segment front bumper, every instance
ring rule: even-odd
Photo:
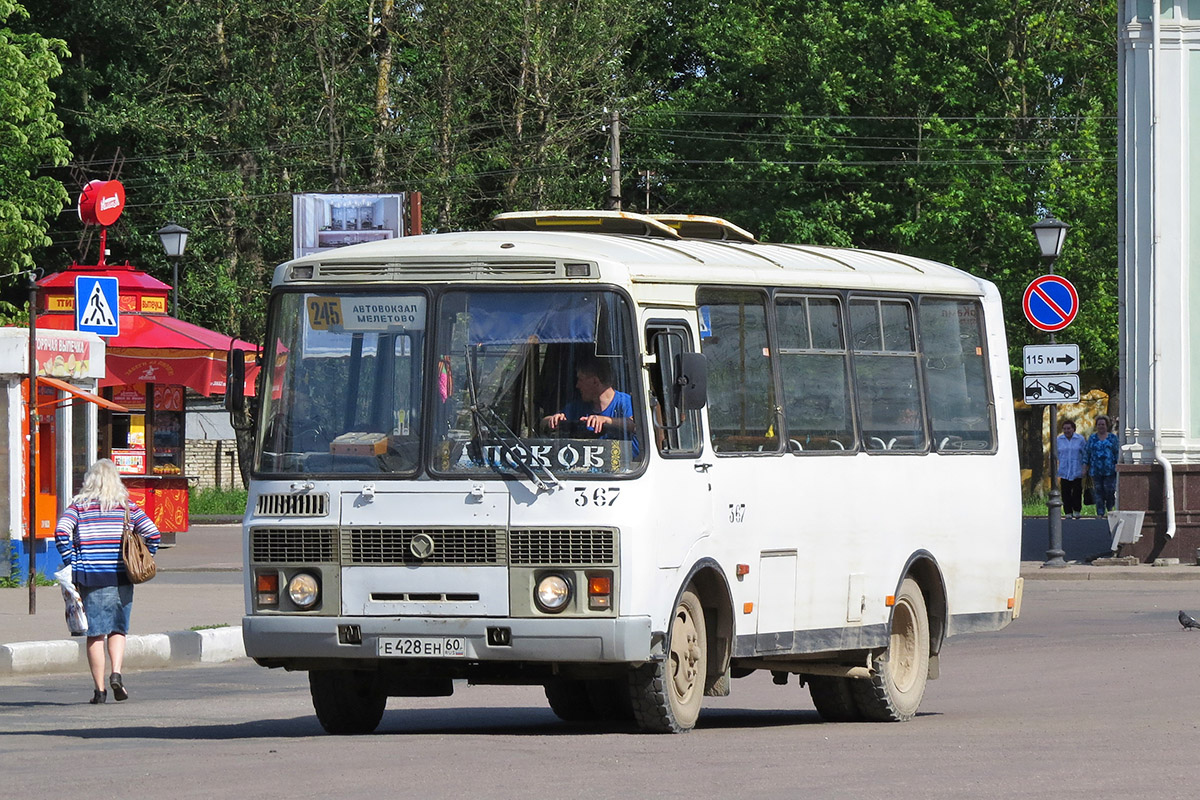
[[[464,656],[453,660],[457,662],[598,663],[644,663],[652,658],[651,618],[642,616],[595,619],[430,618],[332,617],[274,615],[244,616],[242,626],[246,654],[252,658],[282,662],[318,659],[348,659],[394,661],[398,659],[378,656],[379,637],[456,637],[465,641]],[[486,630],[499,627],[510,629],[510,645],[490,646]],[[339,641],[339,626],[356,625],[361,633],[361,643],[344,644]]]

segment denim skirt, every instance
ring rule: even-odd
[[[78,587],[88,622],[87,637],[104,636],[110,634],[127,634],[129,629],[134,587],[130,584],[115,586],[93,587]]]

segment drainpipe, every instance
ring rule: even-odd
[[[1160,29],[1161,5],[1155,0],[1151,6],[1152,29],[1150,114],[1151,118],[1151,144],[1150,195],[1152,232],[1151,251],[1151,299],[1155,299],[1158,284],[1157,265],[1158,237],[1157,202],[1157,186],[1159,118],[1158,114]],[[1173,538],[1176,532],[1173,485],[1173,470],[1170,462],[1162,452],[1161,419],[1158,406],[1160,394],[1157,382],[1161,356],[1157,344],[1157,302],[1151,311],[1153,322],[1150,343],[1154,353],[1151,408],[1153,415],[1153,435],[1154,457],[1157,463],[1161,465],[1164,475],[1167,521],[1166,538]]]

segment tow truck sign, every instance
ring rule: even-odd
[[[1078,403],[1080,399],[1080,383],[1078,374],[1059,374],[1057,375],[1028,375],[1024,377],[1023,398],[1026,403],[1031,405],[1040,404]]]

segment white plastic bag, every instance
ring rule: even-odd
[[[59,584],[66,607],[66,622],[71,635],[76,636],[86,635],[88,623],[80,595],[73,582],[73,568],[69,565],[64,565],[63,569],[53,574]]]

